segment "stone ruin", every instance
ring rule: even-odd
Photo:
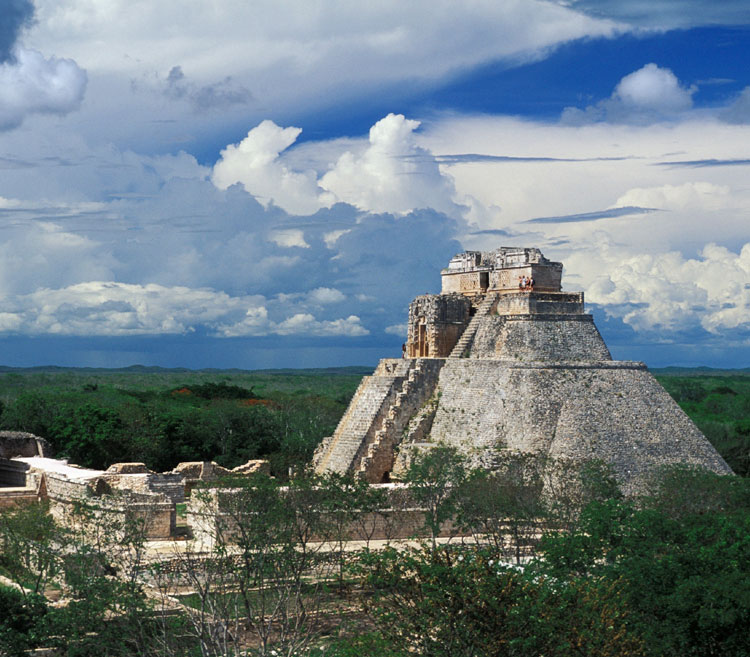
[[[143,520],[145,536],[149,539],[160,540],[172,538],[177,534],[176,505],[186,502],[196,485],[213,483],[225,477],[244,477],[270,473],[268,461],[252,460],[231,470],[224,468],[213,462],[197,462],[181,463],[169,473],[154,473],[142,463],[115,463],[106,470],[89,469],[54,458],[47,440],[29,433],[19,432],[0,432],[0,510],[43,500],[48,501],[53,516],[64,522],[76,505],[82,504],[98,513],[124,517],[125,513]]]
[[[584,293],[561,291],[562,263],[548,261],[537,248],[501,248],[488,252],[470,251],[456,255],[442,272],[442,293],[417,297],[410,306],[403,359],[382,359],[373,374],[363,379],[336,430],[318,446],[313,461],[316,472],[349,473],[375,484],[402,475],[414,451],[440,444],[455,446],[476,465],[490,468],[506,450],[580,461],[599,460],[608,463],[625,493],[641,491],[650,470],[667,464],[691,464],[729,475],[730,467],[641,362],[613,360],[590,314],[584,312]]]

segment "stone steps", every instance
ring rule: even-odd
[[[343,474],[352,471],[364,444],[368,443],[368,437],[380,427],[394,400],[397,392],[402,392],[411,371],[416,365],[416,361],[403,359],[386,359],[378,365],[373,375],[363,378],[346,412],[340,421],[333,436],[323,440],[314,457],[315,472],[335,471]]]
[[[475,336],[482,319],[488,315],[493,305],[497,298],[497,294],[487,294],[477,309],[476,313],[469,323],[456,344],[449,357],[452,358],[459,358],[463,357],[469,347]]]
[[[371,483],[381,482],[385,473],[392,471],[394,460],[394,449],[399,442],[410,420],[432,394],[437,383],[439,372],[444,362],[442,359],[420,359],[404,381],[401,390],[397,393],[380,426],[374,433],[370,442],[365,445],[364,453],[356,468],[355,474]]]

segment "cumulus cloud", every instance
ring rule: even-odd
[[[0,130],[8,130],[18,127],[28,114],[52,114],[63,115],[78,109],[83,99],[87,82],[87,74],[71,59],[46,58],[38,51],[19,48],[14,51],[15,57],[0,64]]]
[[[338,290],[334,288],[324,287],[320,287],[313,290],[309,293],[308,297],[312,303],[323,305],[338,303],[345,301],[346,296]]]
[[[602,305],[608,314],[620,318],[635,329],[641,331],[689,331],[697,327],[714,334],[739,328],[750,329],[750,244],[745,244],[738,254],[715,244],[709,244],[703,248],[699,258],[685,258],[679,253],[642,254],[616,259],[609,259],[608,266],[587,290],[587,300]]]
[[[273,205],[265,207],[238,184],[219,190],[190,155],[145,157],[111,148],[81,155],[75,185],[68,184],[71,167],[61,166],[44,151],[29,158],[29,165],[0,178],[0,210],[3,238],[0,248],[0,330],[11,335],[93,336],[186,335],[224,337],[299,336],[310,338],[382,336],[384,327],[401,319],[401,310],[418,289],[434,289],[440,284],[435,272],[461,247],[454,239],[457,221],[433,210],[402,215],[370,214],[342,203],[307,216],[292,215]],[[25,189],[31,197],[41,185],[57,198],[29,201],[11,194]],[[70,195],[97,199],[74,202],[62,199]],[[17,132],[9,140],[22,140]]]
[[[323,167],[325,171],[320,177],[316,168],[300,170],[294,166],[304,158],[287,157],[286,152],[297,139],[302,130],[294,127],[283,128],[268,119],[249,131],[242,143],[227,146],[213,170],[212,181],[222,190],[238,182],[267,207],[271,202],[289,212],[310,213],[338,202],[347,203],[367,212],[387,212],[404,214],[418,208],[430,208],[457,216],[465,210],[453,201],[454,188],[450,179],[440,171],[438,160],[427,150],[416,144],[415,133],[420,124],[401,115],[389,114],[371,127],[367,144],[356,143],[359,148],[347,148],[339,154],[334,164]],[[278,239],[283,243],[292,241],[300,244],[297,236],[282,232]],[[330,153],[326,145],[322,145],[322,151]]]
[[[219,337],[283,335],[333,336],[354,337],[368,335],[368,330],[361,325],[359,317],[353,315],[333,320],[318,320],[310,313],[295,313],[279,321],[273,321],[266,306],[279,303],[259,295],[232,296],[206,288],[168,287],[155,284],[127,284],[115,282],[89,281],[67,287],[55,289],[41,289],[0,302],[0,331],[38,335],[77,335],[117,337],[143,335],[181,335],[201,329]]]
[[[0,64],[15,59],[14,49],[20,33],[24,28],[28,27],[33,23],[34,15],[34,6],[32,0],[4,0],[0,15]]]
[[[231,144],[221,151],[221,157],[214,167],[212,177],[214,184],[222,190],[237,182],[266,206],[272,202],[290,212],[300,214],[313,213],[323,205],[315,174],[311,171],[303,172],[293,171],[279,160],[279,155],[296,141],[302,130],[294,127],[282,128],[269,120],[265,120],[249,131],[247,137],[238,144]]]
[[[623,77],[618,84],[610,97],[584,109],[569,107],[564,110],[561,119],[563,123],[575,125],[598,121],[606,121],[614,123],[632,123],[641,124],[674,118],[692,108],[692,96],[697,90],[696,86],[684,87],[670,69],[661,68],[654,63],[649,63],[640,69]]]
[[[384,331],[388,334],[390,334],[405,338],[407,334],[408,330],[408,325],[404,323],[387,326]]]
[[[166,96],[174,100],[187,100],[197,112],[219,108],[225,108],[232,105],[243,105],[251,101],[251,94],[247,89],[233,80],[231,76],[226,76],[220,81],[207,84],[199,85],[187,80],[181,66],[174,66],[170,70],[163,84],[162,90]]]
[[[275,332],[281,335],[290,335],[295,334],[319,336],[329,336],[344,335],[352,337],[366,335],[370,332],[361,326],[359,316],[351,315],[346,318],[329,321],[317,321],[311,313],[298,313],[282,322],[276,327]]]
[[[367,211],[404,213],[416,208],[430,207],[442,212],[456,213],[457,207],[451,198],[454,192],[451,182],[440,172],[437,162],[431,153],[415,144],[414,133],[421,123],[406,118],[402,115],[389,114],[371,127],[369,134],[369,145],[361,155],[348,151],[341,155],[333,168],[322,177],[319,184],[338,199]]]

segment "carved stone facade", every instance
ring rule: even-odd
[[[321,444],[313,461],[317,471],[351,472],[373,483],[399,477],[414,452],[438,444],[452,444],[479,465],[491,467],[503,450],[537,453],[572,460],[596,459],[608,462],[626,493],[640,491],[649,472],[659,466],[678,463],[700,465],[719,473],[732,473],[722,458],[641,362],[613,361],[591,315],[585,314],[583,294],[561,291],[562,263],[548,261],[538,249],[502,248],[487,252],[465,252],[454,257],[442,274],[443,294],[419,296],[410,306],[405,359],[382,361],[372,376],[364,378],[335,433]]]
[[[406,358],[443,358],[449,355],[466,327],[472,314],[472,303],[466,296],[459,294],[442,294],[440,295],[425,295],[417,297],[410,305],[406,351]]]

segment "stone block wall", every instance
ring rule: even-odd
[[[344,530],[348,540],[364,542],[428,537],[429,533],[425,528],[425,511],[413,502],[407,487],[399,484],[385,484],[375,486],[385,492],[387,501],[384,507],[373,512],[364,513]],[[237,523],[241,521],[243,513],[253,513],[252,509],[241,510],[241,493],[235,489],[207,489],[189,499],[187,509],[187,520],[196,541],[203,549],[210,549],[215,543],[217,536],[221,536],[223,541],[232,542],[237,537]],[[453,521],[449,520],[441,525],[440,536],[458,535]],[[312,541],[326,540],[326,536],[313,536]]]
[[[474,359],[497,359],[527,361],[586,361],[611,360],[611,356],[590,315],[511,315],[507,316],[491,315],[483,319],[475,335],[469,356]]]
[[[584,307],[583,293],[552,293],[533,291],[517,292],[499,295],[493,311],[499,315],[516,315],[539,314],[543,315],[558,314],[582,314]]]
[[[441,295],[425,295],[418,297],[410,304],[406,348],[406,358],[443,358],[449,355],[470,320],[472,305],[469,299],[459,294],[445,294]]]
[[[534,289],[540,291],[558,292],[561,288],[562,265],[558,263],[547,263],[543,264],[526,264],[522,266],[492,270],[489,275],[489,290],[519,290],[519,279],[523,276],[534,279]]]
[[[641,363],[611,361],[554,363],[522,363],[499,360],[449,359],[441,371],[437,389],[440,396],[429,441],[454,445],[480,464],[492,467],[494,450],[508,449],[582,460],[598,459],[610,464],[625,492],[636,492],[643,486],[645,474],[659,466],[678,463],[701,465],[719,473],[732,473],[727,465],[697,428]]]

